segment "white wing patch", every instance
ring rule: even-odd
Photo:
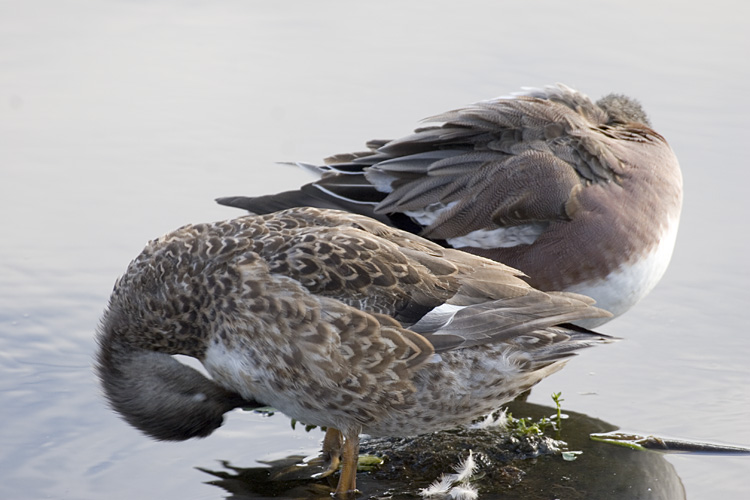
[[[435,308],[425,315],[416,323],[412,325],[409,329],[417,333],[434,332],[448,325],[453,319],[456,313],[467,306],[460,306],[449,304],[443,304]]]
[[[493,248],[505,248],[523,245],[531,245],[543,233],[548,224],[543,223],[530,223],[514,226],[479,229],[457,237],[446,239],[447,243],[454,248],[469,247],[492,249]],[[426,228],[436,222],[443,213],[451,209],[459,202],[455,201],[447,204],[437,203],[430,204],[422,210],[404,211],[403,213]]]
[[[547,224],[539,223],[532,223],[515,226],[507,227],[502,227],[491,229],[481,229],[473,231],[465,235],[454,238],[450,238],[446,240],[448,244],[455,248],[468,247],[473,247],[490,249],[495,248],[505,248],[523,245],[529,245],[535,242],[540,235],[544,232]]]
[[[404,211],[403,213],[408,216],[421,225],[426,227],[432,224],[445,212],[449,210],[458,203],[458,201],[454,201],[447,204],[439,203],[433,203],[424,207],[422,210]]]

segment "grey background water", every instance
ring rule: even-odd
[[[296,187],[308,174],[273,163],[280,160],[318,160],[330,154],[360,149],[366,139],[395,137],[410,132],[419,119],[460,105],[559,80],[596,98],[613,90],[639,98],[682,162],[686,193],[681,228],[672,265],[658,288],[638,306],[601,330],[627,340],[587,352],[535,389],[530,400],[548,405],[550,392],[563,391],[565,407],[634,431],[750,445],[750,378],[748,226],[750,173],[745,149],[750,130],[750,39],[746,26],[750,9],[745,2],[597,2],[304,2],[36,0],[0,2],[0,452],[0,498],[220,498],[224,495],[195,466],[212,468],[222,459],[247,468],[262,460],[315,451],[320,434],[290,430],[288,419],[235,412],[220,431],[206,440],[175,444],[151,442],[120,421],[103,403],[92,373],[93,332],[115,279],[149,239],[189,222],[214,220],[239,214],[213,204],[215,196],[266,193]],[[750,459],[741,457],[669,455],[690,498],[744,498],[750,484]]]

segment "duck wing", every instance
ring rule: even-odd
[[[403,138],[390,141],[370,141],[369,152],[339,155],[329,158],[326,166],[317,167],[323,178],[294,191],[256,198],[233,197],[218,199],[219,203],[245,208],[255,213],[264,213],[286,206],[312,205],[327,208],[338,208],[367,215],[434,240],[447,240],[451,246],[506,247],[533,243],[552,222],[571,219],[579,207],[578,198],[589,186],[617,181],[627,149],[615,147],[618,141],[657,141],[660,136],[647,129],[648,120],[636,102],[619,95],[616,107],[609,96],[596,103],[577,91],[560,84],[510,97],[485,101],[426,119],[428,125]]]

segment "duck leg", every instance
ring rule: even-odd
[[[343,436],[340,430],[328,428],[325,435],[322,447],[321,458],[328,462],[328,467],[324,472],[314,475],[319,478],[326,477],[338,470],[343,447]]]
[[[359,429],[352,431],[350,430],[346,432],[342,456],[343,465],[335,495],[338,499],[351,498],[357,493],[356,486],[356,476],[358,463],[359,447]]]

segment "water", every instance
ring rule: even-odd
[[[92,372],[93,333],[114,281],[147,240],[186,223],[232,217],[238,212],[213,204],[213,197],[291,189],[309,178],[303,172],[273,163],[280,160],[317,160],[333,153],[358,150],[367,139],[394,137],[409,132],[418,119],[471,102],[514,91],[522,86],[564,82],[596,98],[613,90],[638,97],[680,158],[685,180],[685,206],[674,259],[663,281],[644,302],[602,330],[627,340],[585,353],[533,391],[531,401],[549,405],[549,393],[563,391],[565,407],[631,431],[749,445],[750,377],[747,309],[750,302],[747,223],[749,174],[743,146],[750,132],[748,5],[741,2],[517,2],[394,2],[361,3],[311,2],[43,1],[0,1],[0,189],[0,498],[222,498],[227,494],[196,468],[219,469],[221,459],[241,467],[315,450],[320,434],[290,430],[287,418],[233,413],[224,427],[209,439],[176,444],[150,442],[122,422],[104,406]],[[749,485],[750,459],[743,457],[669,455],[689,498],[744,498]]]

